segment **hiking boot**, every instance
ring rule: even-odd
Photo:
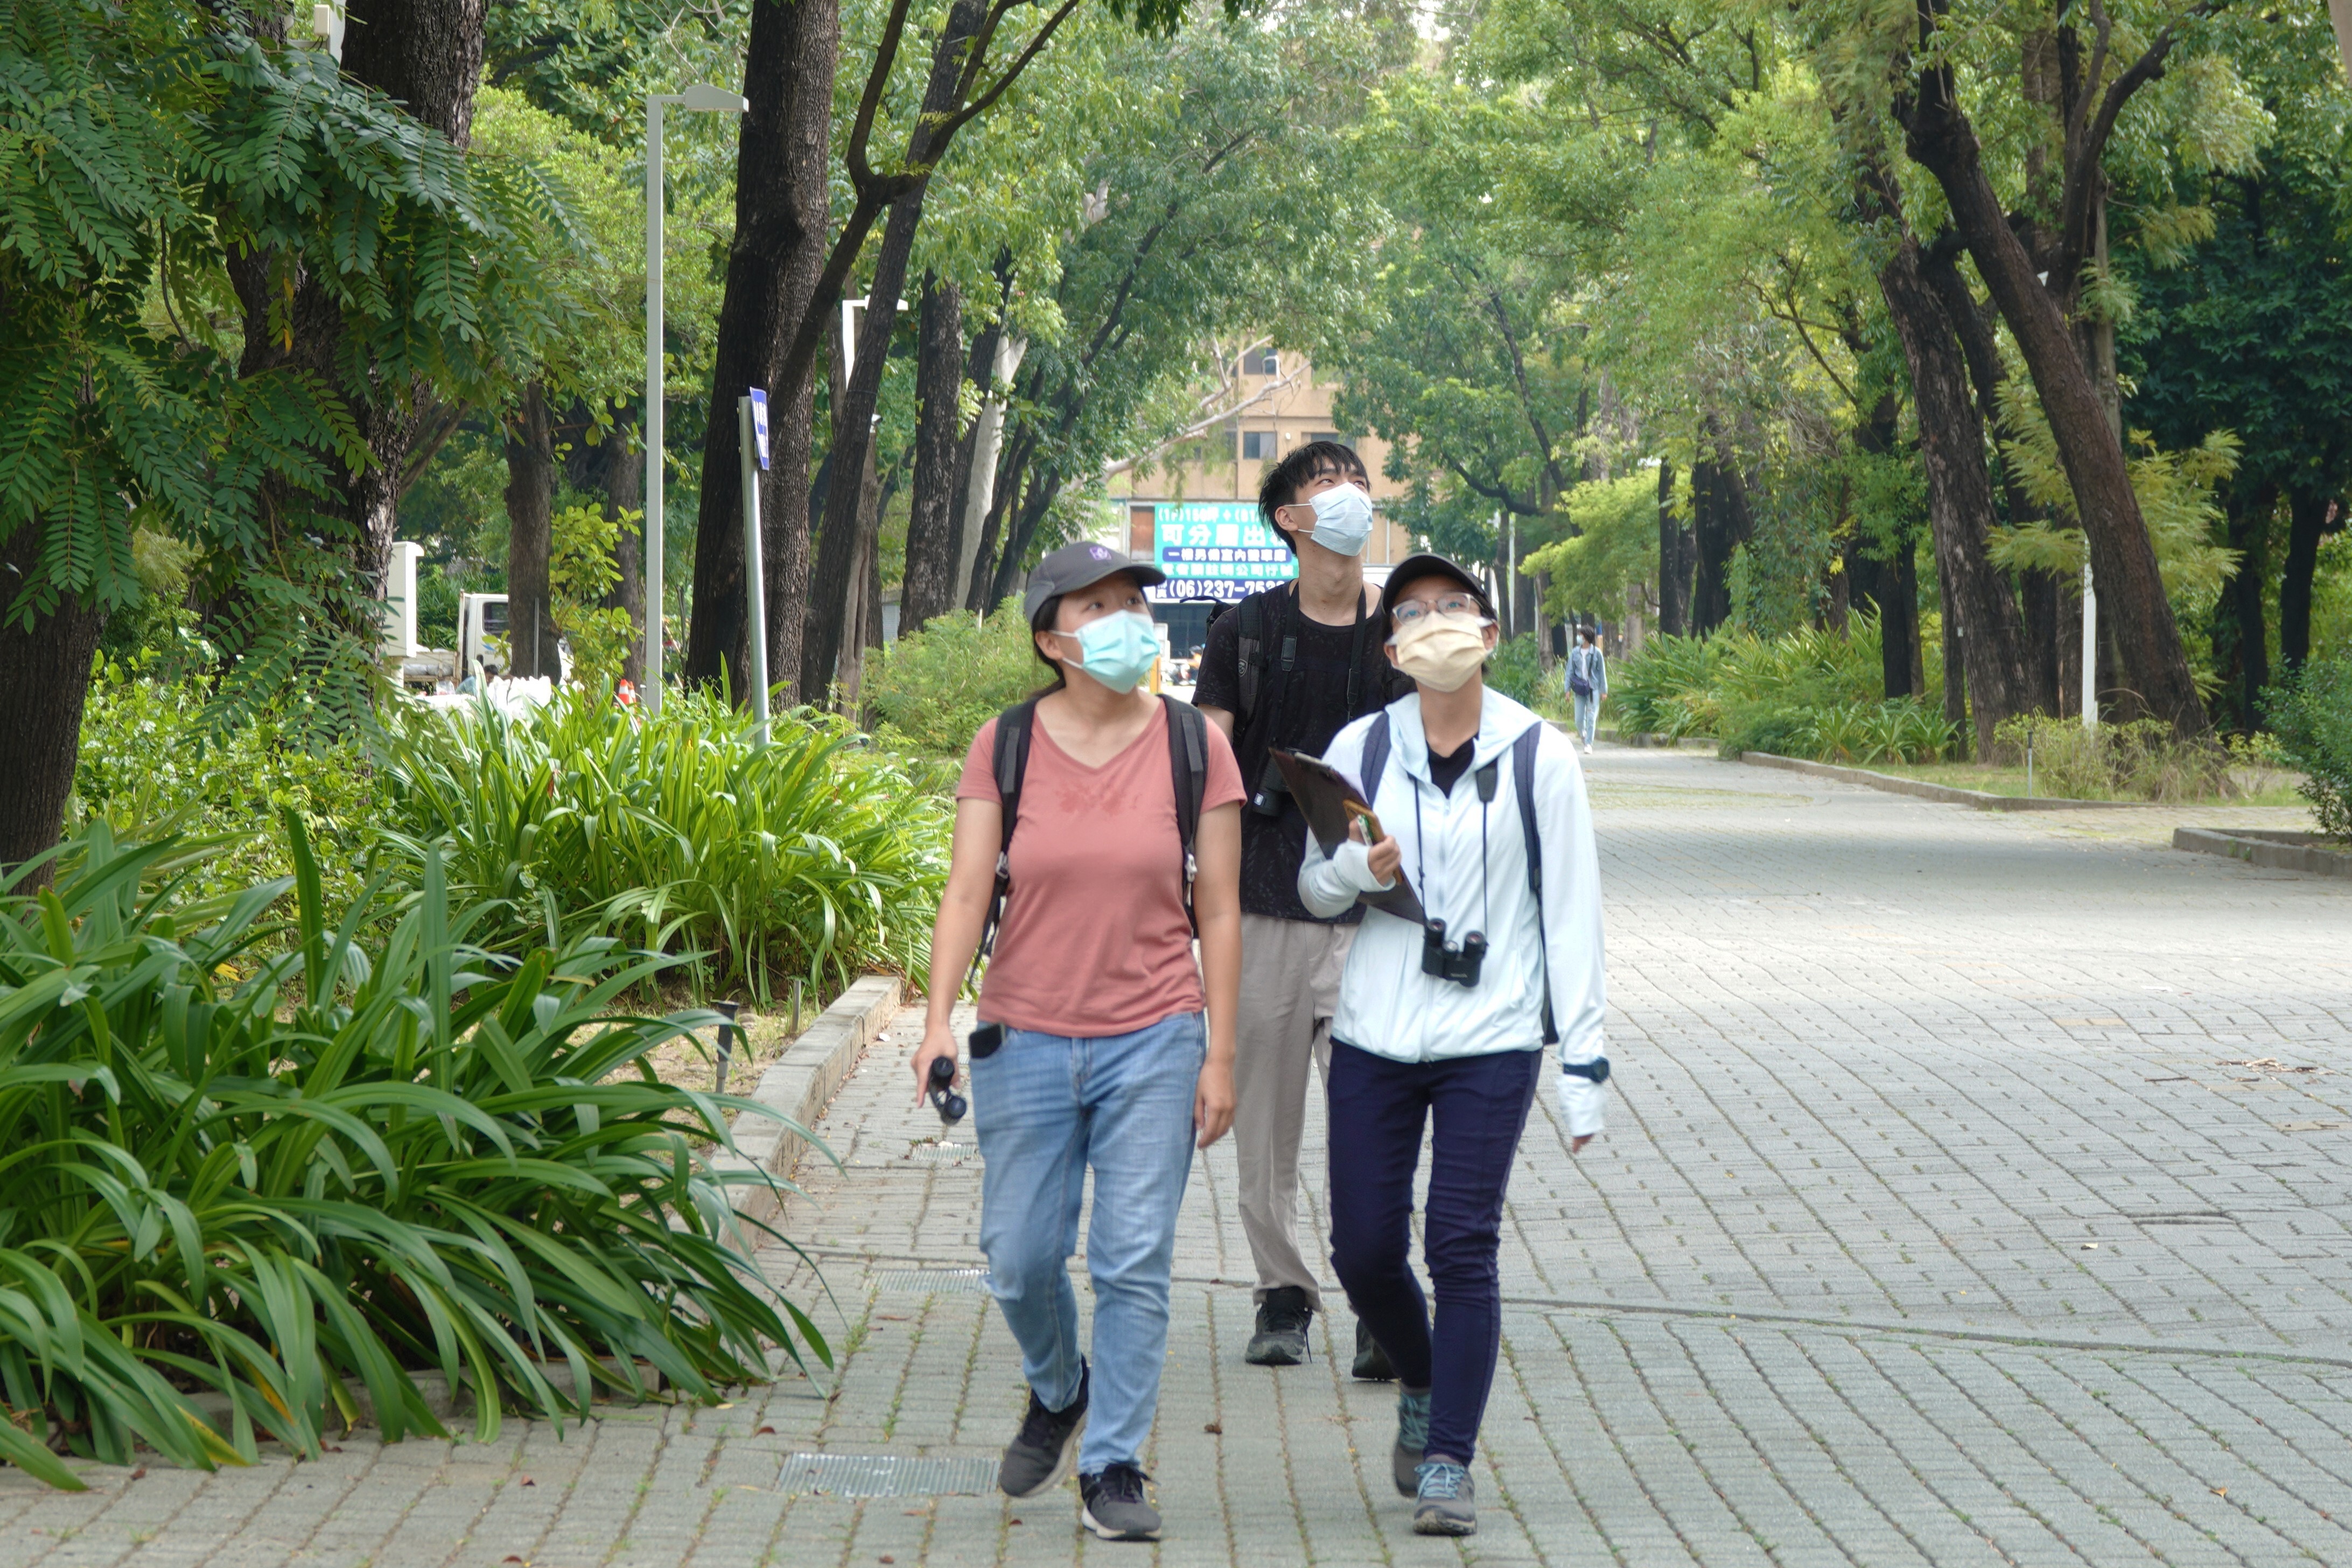
[[[1251,1364],[1276,1366],[1302,1365],[1308,1358],[1308,1326],[1314,1311],[1304,1289],[1294,1286],[1270,1289],[1257,1308],[1255,1331],[1245,1352],[1245,1360]]]
[[[1355,1325],[1355,1351],[1351,1374],[1356,1380],[1386,1382],[1396,1380],[1397,1374],[1385,1351],[1372,1336],[1364,1323],[1360,1319]]]
[[[1398,1403],[1398,1434],[1392,1451],[1392,1479],[1400,1495],[1411,1498],[1419,1496],[1419,1471],[1423,1464],[1431,1412],[1431,1394],[1425,1389],[1417,1392],[1401,1388]]]
[[[1082,1360],[1080,1389],[1070,1405],[1061,1412],[1047,1411],[1033,1388],[1021,1430],[1004,1450],[998,1482],[1001,1490],[1016,1500],[1035,1497],[1060,1484],[1068,1476],[1075,1462],[1087,1408],[1090,1373]]]
[[[1418,1484],[1412,1525],[1416,1534],[1444,1536],[1468,1536],[1475,1533],[1475,1486],[1465,1466],[1442,1458],[1423,1461],[1418,1468]]]
[[[1158,1541],[1162,1524],[1160,1513],[1145,1500],[1144,1484],[1150,1478],[1131,1464],[1112,1464],[1098,1474],[1080,1477],[1083,1525],[1106,1541]]]

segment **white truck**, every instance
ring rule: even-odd
[[[471,677],[479,683],[507,675],[509,668],[509,596],[504,594],[460,594],[456,649],[426,648],[416,638],[416,576],[423,546],[403,540],[393,544],[384,580],[384,628],[380,655],[387,669],[404,688],[429,693],[454,687]],[[569,679],[569,647],[559,642],[562,678]]]

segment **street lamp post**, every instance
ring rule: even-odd
[[[663,221],[664,216],[663,126],[665,106],[677,105],[689,111],[748,112],[748,100],[739,94],[707,84],[696,84],[677,94],[652,94],[646,99],[646,340],[645,564],[646,618],[644,668],[646,705],[650,712],[659,711],[663,685],[664,509]]]

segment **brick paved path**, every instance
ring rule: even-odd
[[[1540,1100],[1515,1175],[1504,1256],[1506,1351],[1479,1458],[1483,1533],[1461,1545],[1415,1539],[1385,1477],[1392,1393],[1344,1376],[1349,1321],[1318,1321],[1318,1360],[1278,1373],[1244,1364],[1251,1274],[1223,1145],[1197,1164],[1183,1216],[1170,1363],[1150,1464],[1170,1525],[1161,1563],[2048,1563],[2352,1562],[2352,1246],[2340,1197],[2352,1132],[2352,887],[2160,849],[2146,819],[1998,816],[1675,754],[1606,751],[1593,764],[1611,923],[1612,1131],[1575,1162]],[[1070,1492],[1013,1506],[984,1492],[855,1496],[895,1484],[880,1465],[815,1477],[793,1455],[894,1456],[899,1484],[975,1488],[1021,1408],[1016,1352],[976,1280],[977,1158],[906,1102],[912,1014],[850,1080],[823,1128],[845,1166],[813,1172],[786,1224],[821,1262],[844,1363],[837,1382],[787,1380],[720,1411],[618,1413],[559,1443],[550,1427],[513,1423],[496,1444],[375,1446],[356,1436],[321,1463],[226,1474],[92,1472],[97,1490],[73,1499],[0,1478],[0,1563],[1051,1563],[1154,1559],[1080,1537]],[[803,1301],[820,1291],[807,1266],[779,1253],[772,1272]]]

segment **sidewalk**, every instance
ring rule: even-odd
[[[769,1254],[770,1273],[836,1338],[837,1379],[788,1378],[720,1410],[618,1412],[570,1436],[519,1422],[491,1445],[347,1442],[323,1462],[205,1477],[158,1467],[77,1499],[0,1476],[0,1563],[656,1564],[1402,1563],[2048,1563],[2352,1562],[2352,1246],[2342,1197],[2352,1143],[2352,888],[1686,754],[1607,750],[1591,761],[1609,905],[1615,1098],[1608,1136],[1571,1161],[1545,1100],[1528,1126],[1505,1233],[1505,1350],[1478,1466],[1482,1533],[1461,1544],[1416,1538],[1386,1476],[1393,1390],[1348,1380],[1349,1317],[1317,1320],[1318,1360],[1280,1373],[1244,1364],[1252,1280],[1224,1144],[1196,1163],[1181,1220],[1169,1363],[1151,1455],[1169,1537],[1158,1549],[1097,1543],[1076,1530],[1075,1489],[1012,1505],[988,1489],[1024,1400],[1015,1351],[977,1275],[978,1163],[969,1135],[910,1103],[911,1011],[866,1055],[822,1125],[844,1168],[814,1165],[781,1224],[815,1260]]]

